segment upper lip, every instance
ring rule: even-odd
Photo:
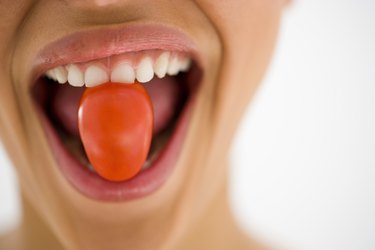
[[[32,73],[33,82],[49,69],[70,63],[84,62],[123,53],[155,49],[174,51],[181,51],[187,54],[200,66],[202,66],[197,47],[191,38],[180,29],[166,25],[158,24],[145,24],[131,23],[124,26],[115,26],[103,28],[96,28],[88,30],[76,32],[51,43],[46,46],[39,51],[34,62]]]

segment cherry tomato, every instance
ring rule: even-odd
[[[87,88],[81,98],[78,114],[78,123],[81,139],[88,158],[93,167],[100,176],[111,181],[124,181],[136,175],[140,170],[147,157],[151,144],[153,125],[153,109],[151,100],[143,86],[138,83],[131,84],[111,83],[105,83],[105,84],[90,88]]]

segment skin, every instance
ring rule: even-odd
[[[0,249],[244,249],[265,249],[247,236],[238,228],[230,212],[227,196],[227,163],[229,148],[242,114],[260,82],[270,59],[277,34],[281,12],[287,2],[282,0],[179,0],[175,1],[89,0],[62,1],[0,0],[0,58],[0,135],[18,173],[24,208],[23,222],[19,229],[0,239]],[[124,23],[131,20],[168,23],[181,28],[196,42],[203,59],[204,77],[183,150],[174,172],[158,191],[149,196],[129,202],[109,203],[89,199],[76,191],[59,172],[39,120],[33,107],[28,85],[33,61],[37,52],[53,40],[87,28]]]

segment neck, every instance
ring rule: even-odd
[[[185,250],[192,249],[214,249],[218,250],[235,249],[243,249],[254,250],[267,249],[245,234],[238,226],[232,214],[229,204],[227,183],[225,183],[219,191],[216,197],[211,204],[202,215],[200,221],[191,229],[189,234],[184,238],[176,248],[177,249]]]

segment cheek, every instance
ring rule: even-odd
[[[22,183],[30,192],[34,191],[31,184],[33,178],[30,178],[33,174],[29,167],[28,155],[29,153],[26,135],[24,129],[26,121],[22,119],[20,107],[17,101],[20,97],[16,94],[15,90],[17,87],[11,73],[11,65],[13,61],[14,52],[17,45],[17,37],[20,32],[23,21],[22,16],[23,18],[33,2],[28,0],[21,1],[1,1],[0,8],[0,28],[1,32],[0,39],[0,123],[0,140],[4,145],[18,173],[18,177]],[[18,66],[15,70],[19,70]],[[20,75],[19,71],[16,75]]]
[[[209,134],[209,144],[204,156],[206,164],[202,165],[199,174],[190,179],[195,181],[196,192],[194,197],[195,203],[203,207],[207,201],[207,197],[212,197],[215,192],[220,189],[219,185],[226,182],[228,154],[232,139],[242,114],[256,88],[260,82],[270,58],[277,33],[281,8],[280,2],[275,0],[238,0],[234,1],[220,0],[216,1],[210,0],[195,0],[197,4],[213,26],[220,40],[221,51],[219,59],[220,63],[218,74],[209,72],[215,74],[214,85],[209,96],[213,95],[210,110],[210,121],[207,128],[202,128],[206,134]]]
[[[212,121],[209,128],[210,134],[210,146],[204,173],[200,178],[205,188],[206,198],[218,188],[219,183],[223,183],[226,178],[227,172],[226,168],[230,146],[241,117],[249,101],[260,83],[270,59],[277,34],[281,9],[281,4],[274,0],[249,0],[223,1],[201,0],[196,2],[210,20],[219,36],[222,50],[220,61],[220,66],[213,90],[214,96],[212,106]]]
[[[0,63],[0,143],[2,143],[16,170],[19,178],[23,185],[29,185],[31,179],[28,177],[31,171],[28,167],[28,147],[24,131],[25,121],[21,118],[21,114],[17,100],[17,96],[14,90],[15,86],[13,80],[11,79],[9,67],[11,60],[7,60],[8,56],[8,52],[3,52],[0,56],[2,59]],[[31,190],[32,187],[28,186]]]
[[[250,99],[261,80],[272,53],[278,29],[280,16],[284,0],[240,0],[232,1],[220,0],[216,1],[208,0],[197,0],[196,2],[209,17],[219,34],[223,49],[222,54],[221,67],[218,84],[216,91],[217,101],[215,110],[218,121],[216,124],[225,124],[225,128],[220,135],[226,136],[225,140],[230,140],[241,116]]]

